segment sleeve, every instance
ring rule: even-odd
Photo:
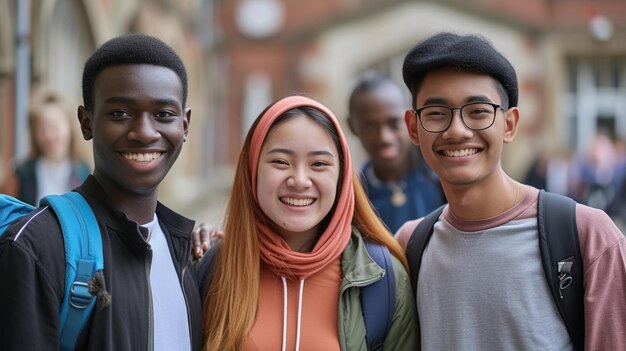
[[[3,238],[0,244],[0,312],[0,345],[2,350],[40,350],[51,349],[55,344],[57,349],[59,344],[58,337],[59,302],[60,298],[53,287],[49,276],[45,271],[35,255],[15,241]]]
[[[414,298],[408,275],[403,265],[394,256],[394,271],[396,279],[396,303],[394,315],[391,328],[385,340],[383,347],[384,350],[418,350],[417,327],[417,312]]]
[[[626,348],[626,239],[608,216],[602,211],[579,205],[577,205],[577,224],[584,267],[584,277],[585,349],[592,350],[614,350]]]

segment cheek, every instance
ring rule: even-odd
[[[256,187],[257,191],[257,195],[259,199],[259,203],[265,202],[270,199],[270,194],[275,193],[279,184],[279,182],[277,178],[277,174],[270,169],[260,166],[257,175],[257,182]]]
[[[319,180],[319,184],[321,185],[321,190],[326,197],[328,204],[329,202],[331,207],[337,196],[340,189],[338,189],[339,173],[340,172],[336,171]]]

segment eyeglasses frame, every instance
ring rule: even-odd
[[[495,123],[496,116],[498,109],[505,111],[505,110],[501,105],[490,102],[484,102],[477,101],[468,103],[459,107],[452,108],[452,107],[441,105],[430,105],[422,107],[418,109],[411,109],[416,118],[418,119],[421,126],[425,131],[432,133],[442,133],[448,130],[450,127],[454,118],[454,111],[459,109],[459,114],[462,122],[465,127],[470,130],[475,131],[480,131],[485,130],[489,128]],[[477,129],[469,127],[465,121],[462,111],[465,107],[474,104],[485,104],[490,105],[494,108],[494,112],[492,122],[486,127]],[[451,117],[447,126],[443,130],[439,131],[432,131],[427,129],[422,122],[421,117],[421,112],[425,109],[434,107],[446,108],[451,111]]]

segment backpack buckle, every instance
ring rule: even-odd
[[[75,281],[72,285],[70,289],[70,294],[69,301],[70,305],[76,308],[81,309],[87,308],[92,301],[93,297],[89,292],[87,283],[78,281]]]

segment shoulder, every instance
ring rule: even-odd
[[[158,202],[156,212],[158,217],[160,221],[164,223],[170,233],[181,235],[186,237],[190,237],[195,224],[195,221],[185,217],[169,208],[160,202]]]
[[[20,243],[26,246],[38,247],[47,245],[49,241],[53,241],[57,238],[62,241],[60,225],[56,216],[52,210],[46,206],[37,208],[27,215],[18,220],[9,227],[3,235],[3,239]]]
[[[217,254],[218,253],[222,243],[222,241],[218,239],[211,241],[211,247],[199,261],[196,265],[196,275],[200,291],[201,296],[205,295],[211,281],[214,269],[215,261]]]
[[[612,248],[626,245],[626,239],[608,215],[604,211],[580,204],[576,204],[576,220],[579,239],[582,253],[585,260],[585,266],[587,267],[594,262],[602,255]]]
[[[18,164],[15,169],[15,173],[20,177],[24,177],[24,176],[32,174],[34,175],[35,171],[36,159],[30,158]]]
[[[63,277],[65,270],[65,252],[62,232],[55,214],[46,207],[41,207],[21,219],[6,230],[0,242],[0,255],[2,259],[2,265],[13,265],[13,269],[26,274],[24,262],[31,262],[26,266],[38,268],[45,277]],[[64,283],[63,279],[49,278],[60,292]]]
[[[402,248],[406,250],[407,245],[410,238],[418,224],[422,221],[423,217],[417,219],[408,221],[403,224],[398,230],[395,234],[395,238]]]

